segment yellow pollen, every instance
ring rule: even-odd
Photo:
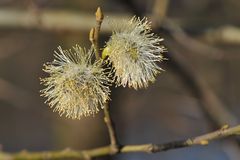
[[[133,60],[136,61],[137,60],[139,55],[137,49],[136,48],[132,48],[128,50],[128,52]]]

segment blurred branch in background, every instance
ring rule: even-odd
[[[188,81],[192,82],[187,84],[192,84],[191,88],[192,87],[194,91],[198,96],[201,100],[206,111],[215,123],[219,126],[223,125],[227,123],[232,125],[236,125],[238,121],[238,118],[231,114],[227,109],[227,108],[215,94],[206,83],[204,79],[202,77],[194,68],[192,64],[175,49],[173,47],[169,49],[172,51],[169,55],[171,60],[173,60],[175,64],[177,69],[181,71],[179,75],[183,76]],[[185,45],[185,47],[192,47],[192,45],[188,41],[181,39],[177,39],[180,37],[178,33],[180,29],[178,29],[178,26],[168,20],[164,22],[164,26],[163,27],[170,31],[170,33],[172,36],[177,42]],[[196,41],[195,45],[198,49],[197,45],[201,47]],[[181,30],[180,34],[184,33]],[[206,53],[208,53],[209,50],[206,50]],[[216,52],[212,52],[216,54],[218,53]]]
[[[207,30],[205,34],[204,34],[202,38],[207,42],[211,44],[219,44],[236,45],[240,45],[240,28],[235,26],[227,25],[229,26],[222,26],[215,29],[211,29]]]
[[[94,25],[94,20],[91,14],[62,10],[41,10],[36,13],[36,10],[32,9],[30,10],[22,10],[10,8],[0,8],[0,28],[12,28],[35,29],[39,29],[53,31],[86,31]],[[171,28],[171,29],[175,39],[184,46],[195,53],[202,54],[206,56],[214,59],[231,58],[240,57],[237,55],[230,55],[226,53],[222,50],[212,46],[203,43],[189,36],[181,29],[180,25],[174,25],[175,28]],[[238,27],[232,26],[231,27],[227,26],[214,30],[209,30],[204,36],[207,42],[218,42],[228,44],[240,44],[239,34],[240,30]],[[169,2],[166,0],[156,0],[156,4],[154,4],[153,10],[153,14],[150,16],[153,22],[153,26],[160,25],[165,17],[167,7]],[[112,19],[119,20],[132,17],[130,13],[121,14],[117,14],[107,13],[108,17],[107,19],[111,21]],[[103,26],[101,32],[111,32],[111,31],[107,24],[103,22]],[[167,26],[170,23],[180,24],[175,20],[171,19],[171,21],[164,21],[167,22]],[[184,42],[188,42],[187,44]],[[158,7],[161,6],[161,8]],[[173,25],[170,26],[173,27]]]
[[[0,11],[0,28],[12,28],[35,29],[39,29],[53,31],[86,31],[94,25],[93,17],[89,14],[70,11],[62,10],[41,10],[36,13],[35,10],[21,10],[10,8],[2,8]],[[156,4],[154,4],[153,10],[153,14],[150,16],[152,20],[155,27],[164,23],[165,27],[167,25],[176,41],[177,41],[194,53],[201,54],[207,57],[220,60],[226,58],[240,58],[239,54],[231,54],[227,53],[222,50],[212,46],[203,43],[187,35],[176,22],[172,19],[163,21],[167,10],[166,9],[169,2],[166,0],[156,0]],[[238,35],[240,34],[240,28],[232,26],[230,27],[223,27],[219,29],[215,30],[210,30],[203,36],[207,42],[218,42],[226,44],[239,44],[240,40]],[[109,13],[107,18],[110,22],[113,18],[115,20],[119,20],[132,17],[130,13],[122,14],[115,14]],[[101,32],[111,32],[109,26],[104,22]],[[169,24],[174,23],[175,25]],[[161,8],[158,7],[161,6]]]
[[[87,31],[95,25],[95,22],[91,14],[82,13],[70,11],[58,10],[41,10],[36,14],[32,12],[34,11],[24,10],[20,10],[9,8],[0,9],[0,28],[12,28],[35,29],[39,29],[53,31]],[[108,18],[111,22],[111,19],[118,20],[130,17],[128,14],[110,14],[109,18]],[[109,32],[111,31],[109,27],[106,23],[103,23],[103,28],[102,26],[101,32]]]
[[[161,24],[165,18],[166,17],[169,3],[169,0],[155,0],[154,4],[152,8],[152,13],[150,17],[151,17],[152,22],[152,26],[154,27],[161,26]]]
[[[194,94],[199,98],[200,98],[200,103],[202,103],[203,108],[206,113],[207,113],[209,117],[217,126],[221,126],[225,124],[235,125],[238,124],[238,118],[234,115],[227,109],[228,107],[224,105],[221,101],[211,89],[206,82],[202,77],[194,68],[192,64],[175,49],[172,48],[170,51],[169,55],[168,55],[171,60],[173,66],[177,71],[180,76],[184,79],[188,86],[190,86],[193,91]]]
[[[168,31],[173,39],[166,42],[170,44],[169,52],[167,56],[171,63],[168,63],[176,72],[186,83],[197,97],[199,98],[202,105],[204,111],[216,126],[221,126],[225,124],[236,125],[240,122],[237,117],[229,111],[227,106],[225,106],[222,102],[207,83],[205,79],[194,69],[194,65],[180,52],[176,48],[173,43],[178,43],[179,44],[194,54],[198,53],[199,54],[203,54],[208,57],[219,60],[233,58],[230,55],[219,49],[209,45],[203,43],[187,35],[181,27],[171,20],[166,17],[161,17],[161,15],[158,15],[156,11],[156,5],[159,5],[161,0],[155,0],[155,4],[154,4],[152,9],[153,21],[160,17],[162,23],[154,23],[157,30],[161,27]],[[239,148],[235,141],[229,144],[231,150],[239,150]],[[163,10],[167,12],[167,5],[163,5],[158,7],[164,7]],[[236,139],[238,143],[239,143],[239,139]]]
[[[235,53],[227,53],[223,50],[217,48],[208,44],[206,44],[198,40],[191,37],[185,33],[181,27],[176,23],[169,19],[165,19],[165,20],[163,23],[163,27],[167,29],[171,34],[171,35],[175,40],[177,42],[190,51],[195,54],[203,55],[203,56],[218,60],[240,58],[240,55]],[[229,41],[239,43],[236,41],[240,41],[236,38],[232,37],[232,34],[235,34],[238,35],[237,29],[235,27],[234,33],[233,32],[232,30],[227,32],[228,35],[227,36],[225,32],[224,38],[222,35],[222,39],[224,39],[229,43]],[[212,40],[215,39],[215,40],[218,39],[221,34],[220,35],[216,34],[213,34],[216,36],[211,36]],[[229,37],[231,37],[231,40],[230,39]]]
[[[113,154],[111,149],[111,145],[98,148],[89,150],[81,151],[76,151],[68,149],[61,151],[55,151],[37,152],[33,152],[23,151],[19,153],[12,154],[8,153],[0,152],[0,159],[9,160],[42,160],[65,159],[89,159],[110,155],[115,155],[123,153],[141,152],[146,153],[156,153],[169,150],[186,147],[189,147],[197,145],[208,145],[210,141],[231,136],[238,135],[240,134],[240,125],[233,127],[230,128],[226,125],[221,128],[221,129],[216,131],[196,137],[180,141],[175,141],[168,143],[162,144],[156,145],[158,144],[153,144],[131,145],[126,145],[121,147],[119,152],[117,152]]]
[[[199,98],[204,107],[204,109],[208,114],[210,118],[214,121],[217,126],[221,126],[225,124],[236,125],[238,124],[238,118],[233,115],[232,113],[227,110],[227,108],[215,94],[210,88],[200,74],[196,71],[191,63],[180,53],[172,46],[168,55],[172,63],[171,63],[174,67],[174,69],[178,70],[179,75],[189,82],[191,87]],[[161,26],[168,31],[175,41],[183,46],[188,49],[196,51],[204,52],[209,55],[209,54],[215,57],[223,56],[224,53],[214,48],[197,41],[187,36],[187,35],[176,23],[166,18],[162,17],[159,19],[163,19],[162,25],[158,24],[160,26],[155,26],[157,29]],[[152,12],[155,20],[159,16],[156,11],[156,5],[159,5],[159,0],[155,0],[156,3],[153,6]],[[166,7],[162,10],[168,11],[166,10],[167,5],[159,6],[160,7]],[[165,4],[165,0],[163,0]],[[161,14],[164,15],[166,14]]]

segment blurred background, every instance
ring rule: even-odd
[[[95,26],[95,10],[100,5],[105,15],[100,39],[102,47],[112,33],[107,25],[107,19],[118,19],[129,18],[134,15],[142,17],[146,16],[152,20],[153,31],[165,39],[164,44],[169,50],[163,55],[168,59],[159,65],[166,71],[157,76],[157,81],[147,89],[135,90],[121,87],[112,89],[110,106],[112,115],[115,122],[119,140],[123,144],[162,143],[192,137],[212,131],[226,124],[233,126],[239,123],[240,109],[240,76],[239,72],[240,66],[240,0],[203,0],[199,1],[185,0],[150,0],[146,1],[136,0],[34,0],[0,0],[0,145],[2,150],[8,152],[15,152],[23,150],[35,151],[52,150],[59,150],[70,148],[78,150],[87,149],[109,144],[107,129],[104,124],[102,111],[94,117],[88,117],[81,120],[73,120],[62,117],[52,111],[44,102],[44,98],[40,97],[39,90],[43,88],[39,83],[39,77],[47,76],[42,71],[42,64],[53,60],[53,53],[60,44],[65,50],[76,44],[87,47],[91,45],[88,39],[89,29]],[[147,159],[170,160],[182,159],[187,160],[240,160],[240,148],[235,138],[224,140],[216,141],[205,147],[194,147],[168,151],[155,154],[143,154],[135,153],[106,157],[113,159],[143,160]]]

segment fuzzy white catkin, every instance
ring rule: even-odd
[[[49,77],[41,79],[42,84],[47,88],[41,90],[42,96],[47,97],[46,101],[54,111],[58,111],[61,116],[64,115],[69,118],[75,119],[79,119],[83,116],[93,115],[99,111],[99,108],[103,108],[105,103],[109,98],[110,91],[109,86],[110,81],[107,74],[104,71],[101,60],[92,63],[91,59],[93,52],[92,47],[88,52],[77,45],[71,50],[63,50],[59,46],[59,51],[54,54],[56,59],[52,62],[48,63],[44,65],[44,71],[49,74]]]
[[[162,53],[167,49],[160,43],[164,40],[151,32],[151,28],[150,24],[146,18],[141,19],[134,16],[131,20],[125,20],[111,23],[112,27],[113,33],[110,39],[106,44],[103,54],[108,56],[108,60],[111,62],[115,76],[116,84],[118,86],[122,85],[123,86],[133,87],[135,89],[148,87],[149,82],[154,82],[157,74],[163,70],[155,63],[164,60]]]

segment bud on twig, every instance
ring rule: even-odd
[[[94,39],[95,35],[95,28],[92,28],[89,33],[89,39],[93,44],[95,37]]]
[[[97,23],[98,22],[102,22],[102,21],[104,17],[103,13],[102,12],[100,7],[98,7],[96,13],[95,12],[96,18]]]

